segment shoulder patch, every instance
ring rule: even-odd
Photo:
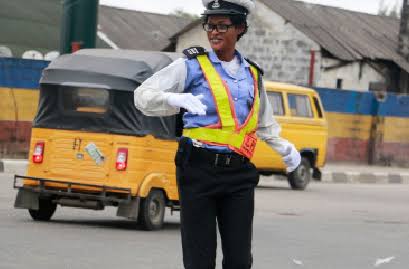
[[[244,59],[251,65],[258,69],[261,75],[264,75],[264,70],[255,62],[247,58]]]
[[[191,47],[186,49],[182,52],[187,56],[188,59],[193,59],[197,57],[199,55],[203,55],[207,54],[207,52],[204,48],[200,47]]]

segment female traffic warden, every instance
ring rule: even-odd
[[[155,74],[135,90],[135,106],[147,116],[166,116],[179,113],[181,108],[185,111],[183,115],[183,136],[179,143],[179,149],[175,158],[181,206],[181,226],[183,261],[186,269],[215,268],[216,246],[216,224],[219,229],[223,254],[223,269],[242,269],[251,267],[251,256],[252,226],[254,211],[254,189],[258,182],[258,174],[255,167],[250,161],[258,138],[262,139],[282,156],[289,172],[294,171],[300,162],[300,155],[293,145],[279,136],[280,128],[273,116],[262,81],[262,71],[253,63],[246,59],[235,49],[236,43],[248,30],[247,15],[254,10],[254,0],[202,0],[206,9],[203,15],[203,28],[206,32],[211,49],[209,53],[198,47],[190,48],[184,51],[188,59],[180,59]]]

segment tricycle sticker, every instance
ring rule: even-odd
[[[86,151],[93,160],[95,161],[97,165],[102,165],[104,161],[104,157],[100,150],[98,148],[94,143],[89,143],[85,148]]]

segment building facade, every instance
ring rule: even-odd
[[[257,62],[265,71],[265,79],[292,83],[298,85],[368,91],[373,84],[384,84],[385,89],[392,91],[399,91],[399,72],[409,65],[397,52],[398,45],[397,40],[399,32],[399,21],[391,18],[343,10],[336,8],[310,4],[289,0],[266,0],[256,1],[257,9],[249,18],[249,31],[238,44],[239,50],[247,57]],[[176,51],[180,52],[187,47],[198,45],[209,49],[206,33],[202,30],[201,21],[197,21],[188,26],[174,37],[176,44]],[[384,53],[379,49],[387,43],[384,39],[379,39],[376,35],[381,35],[383,31],[375,34],[376,43],[368,38],[377,26],[366,27],[372,21],[382,25],[381,30],[389,31],[395,29],[392,33],[395,37],[396,45],[396,53],[391,52],[389,47]],[[356,30],[347,28],[354,27],[353,22],[345,26],[338,24],[328,25],[329,17],[312,18],[325,13],[333,13],[335,19],[341,22],[349,17],[355,22],[361,21]],[[408,65],[403,67],[398,65],[402,62]],[[296,18],[298,11],[298,16],[305,18]]]

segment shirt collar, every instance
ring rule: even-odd
[[[237,50],[235,50],[235,54],[238,58],[240,63],[240,68],[238,72],[234,77],[236,79],[244,79],[246,78],[246,74],[245,70],[251,66]],[[212,63],[217,63],[221,64],[222,61],[219,59],[218,58],[216,54],[213,50],[210,50],[208,56],[209,54],[209,58]]]
[[[219,59],[218,58],[216,54],[212,49],[210,52],[209,50],[209,58],[212,63],[220,63],[223,62]],[[242,56],[236,49],[235,54],[238,58],[241,65],[244,65],[245,68],[250,67],[249,63],[245,60],[243,56]]]

